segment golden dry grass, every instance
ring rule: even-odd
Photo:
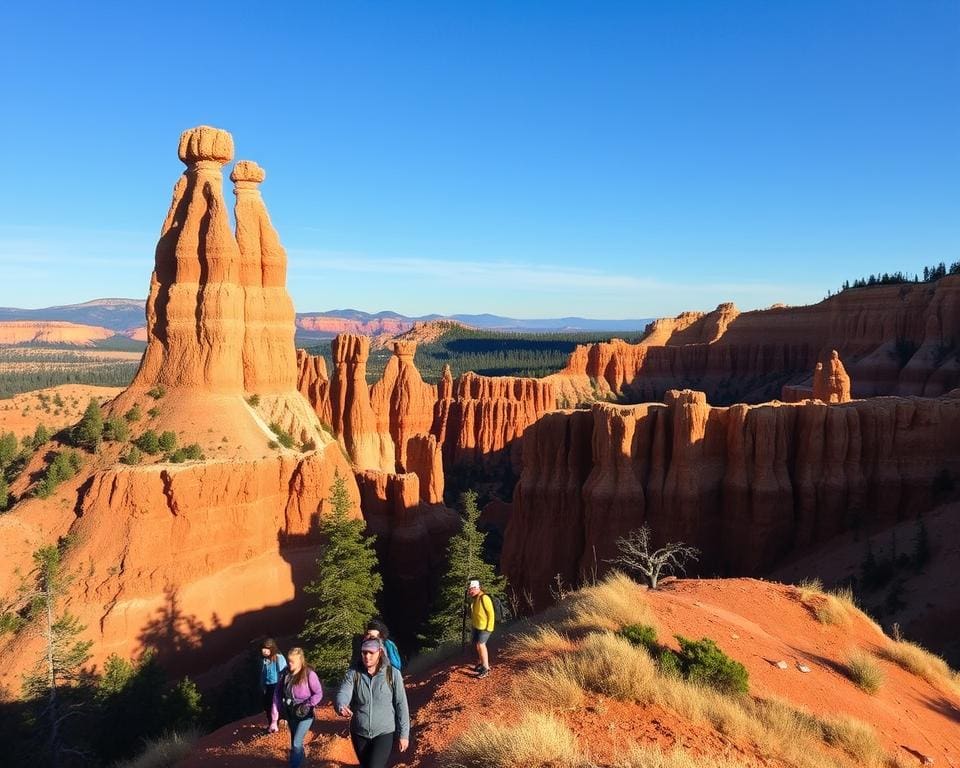
[[[186,757],[199,737],[199,731],[191,730],[182,734],[176,733],[167,734],[157,739],[146,741],[144,751],[134,759],[116,764],[115,768],[170,768],[178,763]]]
[[[528,713],[517,725],[502,725],[487,721],[478,723],[465,732],[446,752],[444,764],[460,768],[572,768],[584,765],[584,759],[574,735],[566,725],[552,716],[540,713]]]
[[[554,668],[566,673],[584,689],[622,700],[649,703],[654,699],[658,680],[657,666],[646,652],[637,648],[623,638],[607,632],[590,634],[585,637],[575,652],[560,659]]]
[[[919,645],[908,641],[901,640],[892,642],[878,650],[878,655],[885,659],[894,663],[936,687],[943,687],[960,697],[960,677],[957,672],[953,671],[942,658],[928,651]]]
[[[876,659],[872,655],[861,650],[854,650],[848,654],[845,666],[848,677],[862,690],[870,694],[874,694],[881,688],[885,681],[885,676],[882,669]]]
[[[874,729],[865,723],[849,716],[840,716],[822,721],[823,740],[833,746],[840,748],[857,761],[858,765],[870,767],[886,765],[887,761]]]
[[[574,649],[574,644],[568,636],[547,625],[532,625],[529,629],[511,637],[505,649],[505,653],[511,656],[522,658],[534,655],[539,658],[543,654],[550,655],[569,652]]]
[[[626,756],[616,763],[615,768],[744,768],[747,764],[737,761],[719,758],[692,756],[688,753],[678,749],[666,753],[657,748],[648,748],[634,745]]]
[[[604,578],[599,584],[579,590],[570,599],[570,615],[564,623],[565,628],[576,630],[606,630],[617,631],[628,624],[646,624],[656,628],[657,624],[655,614],[643,598],[642,589],[638,584],[622,573],[615,571]]]
[[[556,710],[564,710],[577,709],[583,705],[585,698],[584,689],[574,678],[563,661],[543,667],[535,667],[520,674],[513,683],[513,693],[514,697],[525,702],[528,706],[539,709]]]

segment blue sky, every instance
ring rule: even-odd
[[[848,278],[960,259],[960,4],[956,0],[744,2],[363,2],[336,3],[204,3],[143,9],[134,3],[5,4],[0,13],[0,140],[5,174],[0,190],[0,305],[34,307],[106,296],[145,297],[156,238],[181,166],[175,150],[181,130],[204,122],[232,131],[239,159],[255,159],[268,170],[263,195],[290,257],[289,286],[299,311],[345,308],[421,313],[490,312],[521,317],[575,315],[616,318],[670,315],[734,300],[742,309],[817,301]]]

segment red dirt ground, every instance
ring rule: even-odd
[[[876,695],[865,694],[838,670],[850,648],[876,649],[885,639],[874,626],[857,617],[848,627],[821,626],[791,587],[747,579],[675,581],[656,592],[643,592],[658,618],[661,641],[677,633],[694,638],[707,636],[749,669],[751,694],[763,697],[778,696],[822,715],[848,714],[872,724],[881,735],[886,748],[910,764],[922,754],[934,757],[935,765],[960,766],[960,701],[948,691],[941,691],[892,664],[882,662],[887,681]],[[510,694],[510,683],[527,662],[502,656],[493,642],[493,671],[484,681],[475,679],[458,659],[440,665],[406,683],[413,716],[411,749],[405,756],[394,755],[396,766],[442,767],[442,750],[477,717],[510,723],[523,713]],[[779,762],[759,757],[751,744],[732,741],[707,725],[691,724],[672,712],[597,697],[566,720],[599,765],[610,764],[628,744],[680,746],[695,755],[723,755],[754,765],[777,766]],[[202,739],[180,768],[279,766],[286,760],[288,733],[264,735],[262,718],[256,717],[230,725]],[[357,765],[347,735],[347,722],[336,717],[328,705],[320,707],[308,751],[311,766],[340,766]],[[774,666],[779,659],[789,662],[786,671]],[[796,669],[801,662],[813,670],[805,674]]]

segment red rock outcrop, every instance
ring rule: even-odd
[[[361,470],[370,469],[390,473],[396,470],[395,447],[389,432],[378,432],[376,416],[372,408],[366,377],[366,365],[369,355],[369,339],[364,336],[340,335],[333,340],[332,347],[334,370],[330,386],[331,424],[336,435],[342,440],[353,463]]]
[[[82,346],[91,346],[97,341],[110,338],[116,334],[112,330],[101,327],[61,321],[37,321],[18,320],[14,321],[0,321],[0,345],[8,345],[29,343],[46,344],[68,344]]]
[[[934,501],[934,477],[960,471],[960,397],[923,398],[878,398],[831,405],[812,400],[799,404],[734,405],[728,408],[710,407],[702,392],[669,392],[664,402],[630,406],[595,404],[590,411],[548,413],[525,432],[522,469],[505,538],[501,566],[516,589],[530,591],[542,606],[556,573],[568,584],[595,568],[605,570],[617,537],[647,521],[659,540],[682,540],[699,547],[704,555],[696,570],[703,574],[753,574],[772,566],[791,553],[825,541],[852,527],[878,528],[930,508]]]
[[[814,305],[737,313],[733,305],[721,305],[716,311],[703,315],[689,313],[652,324],[646,339],[635,345],[615,341],[575,349],[564,372],[550,378],[561,402],[575,403],[616,395],[634,401],[657,399],[676,385],[691,385],[706,392],[711,402],[766,401],[778,396],[782,387],[806,380],[817,362],[833,348],[843,357],[853,383],[852,396],[865,397],[884,394],[938,396],[960,385],[960,276],[952,275],[933,283],[892,285],[850,289]]]
[[[813,382],[813,397],[827,403],[843,403],[851,400],[851,382],[837,351],[833,350],[825,368],[822,363],[817,363],[814,373]]]

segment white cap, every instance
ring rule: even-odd
[[[480,584],[479,580],[473,579],[475,580],[470,580],[468,583],[468,589],[476,588],[480,589]]]

